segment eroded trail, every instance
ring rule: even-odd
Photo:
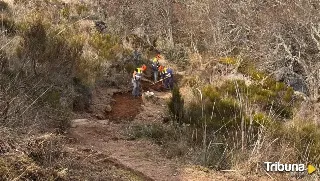
[[[186,166],[182,166],[179,162],[173,159],[168,159],[163,152],[161,147],[148,140],[143,139],[133,140],[128,139],[127,133],[130,126],[140,124],[149,124],[153,122],[161,122],[165,111],[165,102],[170,96],[171,92],[155,92],[156,101],[148,101],[141,97],[137,98],[133,98],[130,93],[119,93],[115,91],[105,90],[97,90],[93,102],[93,109],[91,114],[83,115],[78,115],[77,119],[72,121],[72,128],[70,129],[69,136],[73,141],[67,146],[75,150],[88,151],[88,160],[95,160],[91,167],[97,167],[101,170],[110,168],[111,164],[111,170],[115,175],[116,180],[226,180],[225,176],[211,176],[207,173],[203,171],[194,169]],[[99,95],[102,93],[108,93],[108,95]]]

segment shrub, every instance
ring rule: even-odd
[[[47,92],[43,99],[45,101],[50,104],[50,106],[57,108],[60,104],[61,92],[58,90],[51,89],[51,90]]]
[[[0,50],[0,72],[1,72],[5,71],[8,67],[9,65],[7,64],[9,64],[8,60],[9,61],[5,51],[4,50]]]
[[[23,42],[21,42],[21,50],[19,50],[21,58],[31,59],[32,63],[32,67],[35,74],[40,73],[46,73],[44,74],[52,73],[59,74],[65,76],[69,76],[76,70],[76,62],[78,62],[82,54],[83,42],[82,38],[77,36],[73,36],[65,32],[61,33],[58,33],[54,31],[49,31],[51,27],[46,27],[44,23],[41,19],[37,19],[36,21],[32,22],[26,30],[23,35]],[[71,77],[69,77],[69,81]]]
[[[72,109],[72,101],[76,98],[81,98],[80,100],[89,102],[89,100],[83,92],[74,92],[74,88],[77,89],[76,85],[73,84],[73,77],[82,77],[84,70],[78,67],[81,63],[83,41],[80,35],[73,36],[69,31],[61,32],[51,31],[51,25],[46,26],[40,18],[32,22],[27,22],[19,45],[18,44],[17,54],[24,66],[12,70],[10,76],[20,75],[15,82],[16,86],[10,86],[9,92],[13,93],[8,97],[18,95],[24,104],[18,106],[10,105],[10,107],[17,107],[12,112],[17,111],[10,119],[15,121],[10,121],[16,126],[20,124],[24,124],[24,126],[31,124],[41,125],[41,129],[58,129],[59,132],[63,132],[68,128],[69,122],[68,122],[70,114],[68,114]],[[24,121],[16,121],[13,119],[18,119],[16,116],[20,115],[24,110]],[[44,119],[34,119],[34,116],[40,117]],[[7,76],[6,83],[12,78]],[[62,99],[66,103],[61,103]],[[26,111],[24,107],[29,107]],[[5,77],[2,74],[0,77]],[[79,94],[84,94],[80,97]],[[23,108],[21,112],[19,110]],[[23,90],[23,95],[21,95]]]
[[[19,155],[14,154],[16,155],[11,155],[5,156],[0,158],[0,179],[3,180],[14,180],[18,178],[20,179],[18,180],[50,180],[55,178],[63,180],[64,179],[59,178],[56,171],[50,169],[46,169],[42,168],[30,158],[26,155],[25,154]]]
[[[229,169],[231,168],[231,164],[229,159],[227,158],[226,145],[224,144],[215,144],[211,145],[207,145],[209,146],[204,150],[201,150],[197,161],[203,166],[209,167],[209,168],[217,170],[225,169]],[[219,141],[221,140],[216,140]]]
[[[69,19],[70,15],[70,6],[66,5],[61,9],[61,14],[63,18],[68,19]]]
[[[73,111],[88,111],[91,104],[91,101],[92,95],[90,87],[87,86],[83,84],[79,78],[74,78],[73,81],[73,85],[75,90],[75,94],[76,94],[73,99]]]
[[[295,162],[318,163],[319,163],[320,159],[319,153],[320,151],[320,134],[319,127],[308,120],[295,120],[291,126],[281,124],[277,126],[279,128],[275,131],[270,130],[273,134],[271,135],[275,138],[281,139],[281,143],[288,144],[292,145],[294,149],[297,156],[295,159]]]
[[[272,121],[268,116],[261,112],[253,114],[253,120],[254,122],[259,124],[260,125],[267,126],[267,127],[271,126],[272,122]]]
[[[180,124],[180,126],[183,122],[184,116],[184,101],[178,87],[176,86],[175,85],[172,91],[172,96],[168,104],[169,111],[172,119],[176,123]]]
[[[145,138],[150,138],[157,142],[161,144],[163,140],[166,133],[165,129],[162,125],[156,124],[152,124],[150,125],[138,125],[130,127],[130,129],[128,133],[130,139]]]
[[[29,157],[40,164],[50,166],[55,160],[60,158],[62,155],[62,145],[63,141],[61,137],[53,135],[54,134],[49,134],[30,140],[27,144],[27,152]]]
[[[90,40],[89,39],[89,44],[96,50],[98,55],[103,58],[108,59],[113,59],[120,49],[119,41],[118,37],[110,35],[111,34],[101,34],[97,32],[98,33],[93,34]]]
[[[227,65],[234,65],[238,63],[238,60],[234,57],[223,57],[225,58],[220,58],[219,61],[220,62]]]
[[[16,24],[15,23],[13,19],[8,17],[9,16],[1,16],[0,25],[1,25],[1,29],[5,31],[7,35],[11,35],[10,36],[15,34],[17,30]]]
[[[8,3],[5,2],[1,0],[0,3],[0,11],[5,11],[9,9]]]
[[[82,4],[76,4],[75,6],[77,14],[80,16],[89,11],[89,9],[86,5]]]
[[[180,67],[184,69],[185,68],[189,65],[190,62],[189,61],[188,52],[186,48],[181,45],[175,45],[175,47],[164,50],[163,54],[164,54],[167,60],[171,61],[176,64]]]
[[[209,96],[213,102],[212,96],[217,100],[217,95],[229,97],[233,97],[238,99],[238,95],[248,99],[252,103],[257,105],[268,112],[271,107],[273,111],[275,111],[277,116],[279,115],[284,118],[288,118],[292,117],[293,113],[293,108],[295,101],[293,98],[294,92],[292,88],[287,86],[281,82],[277,82],[269,77],[264,85],[255,82],[251,85],[247,86],[243,80],[238,80],[226,81],[224,84],[217,88],[213,88],[211,85],[211,88],[205,87],[204,90],[205,94]]]
[[[246,61],[241,62],[240,66],[238,68],[238,72],[239,72],[250,77],[251,79],[255,81],[259,81],[263,80],[266,76],[266,73],[263,72],[258,70],[257,69],[253,63],[249,61],[246,60]]]
[[[221,92],[223,95],[227,96],[231,95],[229,96],[237,97],[239,93],[245,93],[247,90],[248,89],[245,83],[245,81],[241,80],[228,80],[222,85],[218,88],[217,87],[217,91]]]
[[[37,62],[42,62],[45,60],[44,56],[46,48],[47,38],[46,30],[41,20],[37,20],[37,21],[30,25],[29,29],[27,29],[24,33],[23,37],[24,41],[24,53],[26,57],[30,58],[32,62],[33,71],[36,75],[37,73]]]
[[[125,65],[125,69],[127,73],[131,74],[134,70],[136,68],[134,64],[132,63],[128,63]]]

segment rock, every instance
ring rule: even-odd
[[[96,21],[95,24],[96,29],[101,32],[103,32],[107,27],[106,23],[102,21]]]
[[[303,93],[307,95],[309,95],[309,92],[307,84],[305,80],[302,75],[296,73],[292,71],[288,68],[283,68],[275,74],[275,77],[276,81],[280,81],[286,83],[286,84],[294,89],[294,91],[297,91]]]
[[[58,172],[57,174],[59,178],[66,178],[66,177],[68,173],[68,168],[64,168],[64,169]]]
[[[108,104],[105,108],[105,112],[108,113],[110,113],[112,111],[112,107],[109,105]]]
[[[170,118],[168,117],[163,117],[162,120],[163,123],[168,123],[170,120]]]
[[[99,120],[104,120],[105,118],[106,117],[100,114],[96,114],[95,117]]]
[[[309,99],[308,98],[308,96],[302,92],[298,91],[294,91],[294,95],[298,98],[305,100]]]
[[[74,128],[80,125],[84,125],[88,123],[88,120],[86,119],[74,119],[76,120],[71,120],[71,127]]]
[[[148,91],[144,93],[146,97],[153,97],[155,95],[153,94],[155,93],[151,92]]]
[[[98,120],[97,122],[101,124],[105,124],[105,125],[110,123],[110,121],[108,120]]]

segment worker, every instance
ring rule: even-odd
[[[146,69],[147,68],[146,65],[142,65],[140,68],[136,68],[133,73],[132,84],[133,82],[133,89],[132,93],[134,97],[136,97],[140,96],[140,86],[143,73]]]
[[[159,70],[162,81],[163,79],[163,84],[166,89],[168,89],[172,90],[173,88],[173,70],[171,68],[167,68],[163,66],[159,66]]]
[[[152,59],[152,69],[154,78],[154,82],[157,82],[158,78],[158,74],[159,74],[158,70],[159,66],[159,62],[158,60],[160,59],[160,55],[158,54],[157,56]]]

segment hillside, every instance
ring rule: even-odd
[[[22,0],[2,0],[0,4],[1,15],[0,68],[0,180],[182,180],[318,180],[320,176],[318,165],[320,157],[319,53],[320,49],[319,2],[302,0],[297,2],[285,1],[213,1],[171,0],[130,1]],[[161,66],[172,69],[174,85],[171,90],[164,88],[171,79],[167,77],[161,82],[153,83],[152,61],[156,57]],[[291,172],[268,172],[266,163],[314,165],[317,170],[309,175],[306,170]],[[132,75],[142,69],[142,65],[146,65],[141,82],[141,96],[133,96]]]

